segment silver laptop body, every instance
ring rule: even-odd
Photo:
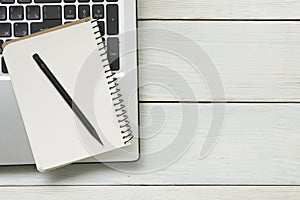
[[[92,16],[98,17],[99,13],[103,13],[104,17],[98,20],[104,23],[104,34],[107,41],[111,38],[119,38],[119,68],[114,70],[118,78],[123,97],[129,112],[131,127],[135,137],[132,141],[130,146],[121,149],[106,153],[102,155],[82,161],[83,162],[117,162],[136,161],[139,157],[139,120],[138,97],[137,42],[136,29],[136,0],[116,1],[118,0],[105,0],[102,2],[95,2],[91,0],[32,0],[3,0],[0,4],[0,27],[7,28],[11,23],[11,29],[9,33],[0,30],[0,42],[4,42],[7,40],[16,38],[26,32],[20,32],[19,27],[26,28],[24,24],[27,24],[27,34],[31,33],[32,23],[42,23],[45,21],[43,12],[47,11],[48,7],[61,8],[61,24],[65,23],[69,21],[73,21],[83,17],[88,13]],[[9,75],[0,61],[1,70],[0,75],[0,165],[21,165],[34,164],[34,160],[31,151],[16,99],[14,94]],[[108,11],[108,5],[117,5],[118,9],[118,25],[119,33],[113,33],[113,29],[109,30],[108,25],[108,17],[113,16]],[[28,12],[34,8],[36,12],[39,6],[40,18],[33,19],[36,15]],[[75,12],[75,16],[69,17],[75,19],[65,19],[67,13],[72,12],[67,9],[71,9]],[[12,12],[20,12],[20,7],[23,7],[23,19],[19,15],[14,17]],[[5,9],[6,11],[6,16],[3,15]],[[0,59],[2,59],[1,50],[0,53]],[[85,12],[81,9],[88,9]],[[34,20],[27,20],[30,14],[29,18]],[[19,26],[13,25],[17,23]]]

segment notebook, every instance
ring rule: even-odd
[[[83,159],[129,145],[132,138],[132,133],[126,114],[126,109],[122,102],[121,95],[109,66],[105,47],[97,23],[89,18],[80,20],[7,42],[3,46],[3,53],[7,66],[30,144],[37,169],[42,172],[58,168]],[[48,71],[56,80],[61,89],[51,79],[44,70],[41,63],[45,65]]]

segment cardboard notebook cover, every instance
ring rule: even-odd
[[[124,108],[118,100],[118,92],[108,62],[105,48],[96,22],[88,18],[46,30],[5,43],[3,53],[11,79],[35,161],[38,170],[42,172],[50,170],[105,152],[128,145],[131,138],[131,131],[123,115]],[[37,64],[33,57],[37,53],[47,65],[49,69],[72,99],[84,114],[87,120],[92,124],[103,144],[99,143],[74,112]]]

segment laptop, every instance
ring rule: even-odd
[[[125,104],[127,106],[130,123],[135,137],[132,141],[130,146],[102,154],[94,158],[90,158],[80,162],[120,162],[135,161],[139,159],[139,120],[138,97],[138,76],[137,45],[136,28],[137,24],[136,17],[136,0],[29,0],[0,0],[0,103],[0,165],[21,165],[34,164],[34,161],[28,140],[11,83],[9,74],[2,53],[2,45],[5,41],[13,39],[80,19],[90,16],[98,21],[101,33],[104,36],[111,68],[118,80]]]

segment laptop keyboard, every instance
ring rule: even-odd
[[[112,70],[120,70],[119,57],[119,40],[118,36],[119,32],[119,9],[118,0],[0,0],[0,42],[1,74],[8,74],[5,62],[2,56],[2,45],[5,41],[20,37],[70,22],[90,16],[94,19],[97,19],[101,34],[103,35],[106,41],[108,52],[108,58]]]

